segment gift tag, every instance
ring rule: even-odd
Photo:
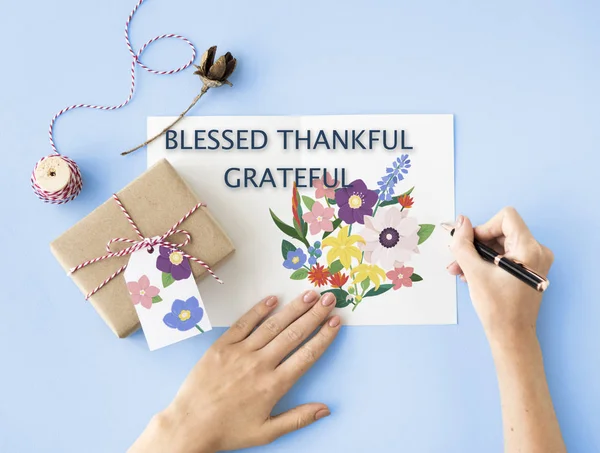
[[[126,285],[136,310],[150,350],[155,350],[208,331],[212,328],[206,312],[188,260],[181,251],[163,246],[156,246],[150,249],[142,249],[132,254],[124,274]]]

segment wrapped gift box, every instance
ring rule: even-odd
[[[145,237],[161,236],[201,200],[195,195],[184,181],[166,160],[161,160],[117,194],[119,198]],[[51,243],[51,250],[62,266],[67,271],[85,261],[106,254],[106,243],[112,239],[119,237],[139,240],[125,216],[113,199],[110,199]],[[181,250],[204,261],[213,268],[234,252],[234,245],[206,207],[201,207],[178,227],[190,233],[192,241]],[[140,324],[121,273],[88,299],[91,304],[114,333],[121,339],[138,330]],[[114,272],[128,262],[129,256],[106,259],[85,267],[70,275],[83,294],[88,294]],[[190,262],[195,279],[199,279],[207,274],[206,269],[195,262]],[[113,251],[118,250],[118,244],[113,244]]]

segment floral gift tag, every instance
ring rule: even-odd
[[[132,302],[135,307],[150,350],[155,350],[160,348],[211,330],[211,325],[207,315],[197,286],[192,274],[189,261],[179,250],[157,245],[150,250],[144,249],[132,253],[124,277]]]

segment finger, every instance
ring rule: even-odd
[[[515,209],[511,207],[505,207],[487,222],[475,228],[475,236],[482,241],[491,241],[502,237],[513,238],[519,236],[531,237],[532,236],[527,226],[521,217]]]
[[[254,350],[261,349],[293,322],[308,311],[315,303],[320,298],[317,292],[311,290],[301,294],[291,302],[284,307],[280,312],[266,319],[246,340],[247,346]]]
[[[323,295],[318,303],[314,304],[312,308],[302,316],[292,323],[285,329],[264,348],[265,355],[274,361],[276,365],[295,349],[324,322],[334,308],[336,300],[334,294],[329,292]]]
[[[288,411],[268,419],[264,426],[266,432],[266,436],[269,442],[273,441],[278,438],[286,434],[293,432],[310,425],[316,421],[330,415],[330,411],[327,406],[321,403],[309,403],[294,408]]]
[[[463,273],[463,272],[459,264],[455,261],[451,262],[446,268],[450,275],[457,276]]]
[[[278,298],[274,296],[270,296],[263,299],[237,321],[220,337],[219,342],[231,344],[243,341],[266,316],[274,310],[278,303]]]
[[[281,379],[283,389],[287,392],[302,375],[311,368],[314,363],[319,359],[335,339],[340,330],[341,325],[341,321],[340,317],[336,315],[327,321],[314,336],[295,352],[284,362],[275,371]]]
[[[475,248],[473,243],[474,239],[474,233],[472,225],[469,219],[459,214],[455,227],[450,248],[459,266],[467,276],[477,274],[483,271],[486,264],[481,258]]]

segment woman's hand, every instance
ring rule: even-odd
[[[522,219],[514,208],[505,208],[486,223],[473,229],[470,220],[462,215],[458,217],[451,246],[456,261],[448,266],[449,273],[459,276],[468,283],[471,298],[488,337],[492,345],[499,343],[511,343],[521,341],[521,336],[535,337],[535,328],[542,295],[513,276],[489,262],[484,261],[475,250],[473,243],[474,237],[510,258],[524,263],[542,275],[547,275],[553,261],[553,255],[550,250],[537,242]]]
[[[307,291],[299,296],[277,313],[267,318],[279,303],[276,297],[269,297],[258,303],[215,342],[189,374],[172,403],[165,411],[153,418],[149,426],[129,452],[200,453],[238,449],[266,444],[285,434],[306,426],[330,414],[328,407],[321,403],[306,404],[279,415],[271,415],[274,406],[294,384],[319,358],[333,341],[339,331],[341,322],[338,316],[327,319],[335,306],[335,297],[329,293],[320,298],[315,291]],[[320,325],[318,332],[309,340],[302,344]]]
[[[522,219],[513,208],[505,208],[484,225],[473,228],[468,218],[460,215],[457,221],[451,247],[457,261],[448,266],[449,273],[460,275],[468,284],[471,298],[490,342],[497,372],[502,408],[505,446],[505,452],[565,453],[566,449],[554,410],[546,379],[541,350],[536,334],[536,322],[541,301],[543,295],[493,264],[485,261],[478,255],[473,244],[474,237],[511,258],[526,264],[545,277],[553,261],[553,253],[536,241]]]

